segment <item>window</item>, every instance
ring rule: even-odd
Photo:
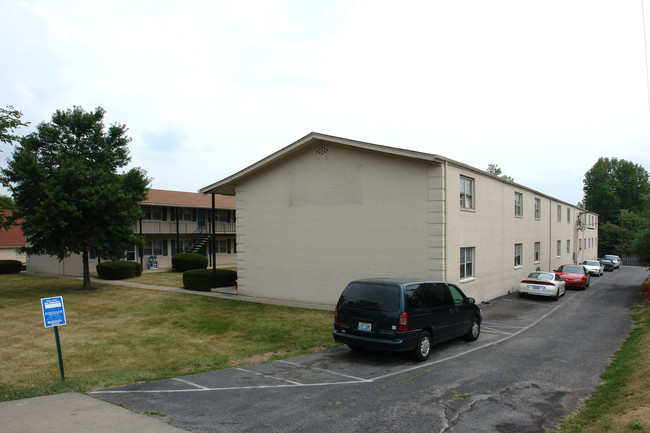
[[[515,244],[514,257],[514,266],[516,267],[520,267],[522,262],[521,263],[522,249],[522,244]]]
[[[567,240],[567,245],[566,252],[568,256],[570,253],[570,240]]]
[[[178,216],[178,220],[181,221],[192,221],[193,217],[192,216],[192,209],[190,208],[179,208],[178,210],[177,208]]]
[[[163,255],[163,240],[151,240],[145,242],[143,249],[143,256],[157,255],[159,256]]]
[[[144,206],[142,207],[143,213],[143,219],[148,220],[158,220],[158,221],[162,220],[162,208],[157,206]]]
[[[448,287],[455,305],[461,305],[465,302],[465,298],[461,292],[456,286],[452,284],[448,284]]]
[[[569,208],[567,208],[567,223],[570,224],[571,222],[571,209]]]
[[[228,252],[228,240],[217,240],[215,243],[215,252],[218,254],[227,254]]]
[[[463,176],[460,176],[460,203],[461,209],[474,209],[474,180]]]
[[[473,272],[474,266],[474,248],[461,248],[460,253],[460,278],[463,279],[475,277]]]
[[[557,242],[557,248],[556,253],[557,257],[560,257],[561,255],[561,242],[559,239]]]
[[[177,247],[177,253],[183,253],[192,252],[193,242],[192,240],[188,239],[179,239]]]
[[[558,205],[557,208],[557,222],[561,222],[562,214],[562,210],[560,205]]]
[[[518,217],[523,217],[523,195],[520,193],[515,192],[515,216]]]
[[[539,261],[540,263],[540,257],[541,243],[539,242],[535,242],[534,245],[534,262],[538,263]]]
[[[536,221],[541,219],[541,200],[537,198],[535,199],[534,208],[534,213]]]
[[[230,214],[229,210],[221,209],[216,209],[215,212],[215,221],[218,222],[230,222]]]

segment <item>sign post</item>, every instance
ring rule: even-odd
[[[65,313],[62,296],[57,296],[59,297],[45,298],[41,299],[45,328],[53,327],[54,330],[61,380],[65,381],[61,350],[58,330],[58,326],[66,325]]]

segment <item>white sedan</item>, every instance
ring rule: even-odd
[[[553,272],[546,272],[536,271],[529,274],[526,279],[520,281],[519,296],[523,297],[527,295],[534,295],[552,297],[556,300],[565,294],[565,281]]]
[[[582,263],[582,264],[587,270],[590,274],[598,276],[602,276],[604,272],[604,268],[602,263],[600,261],[594,260],[587,260]]]

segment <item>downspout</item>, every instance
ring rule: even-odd
[[[210,226],[211,224],[211,246],[212,266],[213,270],[212,275],[212,288],[216,287],[216,252],[215,250],[216,246],[215,233],[216,229],[215,216],[215,195],[213,192],[211,196],[212,198],[212,213],[210,217],[211,219]]]
[[[179,228],[179,214],[178,207],[175,207],[175,211],[176,229],[176,246],[175,251],[172,252],[172,255],[179,252],[178,251],[180,243]]]
[[[443,280],[447,282],[447,278],[448,258],[448,238],[447,234],[448,214],[448,202],[447,198],[448,178],[448,162],[449,161],[445,160],[444,165],[444,185],[443,192],[444,196],[443,200],[444,208],[444,218],[443,231],[444,253]]]
[[[553,267],[552,264],[552,250],[554,246],[553,247],[552,238],[552,219],[553,221],[552,214],[553,216],[552,211],[553,201],[549,199],[549,271],[551,271]]]
[[[140,246],[138,248],[138,255],[140,259],[140,263],[144,268],[143,257],[143,248],[144,247]],[[142,217],[139,221],[139,234],[141,238],[142,236]]]

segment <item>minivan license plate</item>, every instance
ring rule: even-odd
[[[358,330],[363,331],[371,331],[372,327],[372,323],[360,322],[358,324]]]

